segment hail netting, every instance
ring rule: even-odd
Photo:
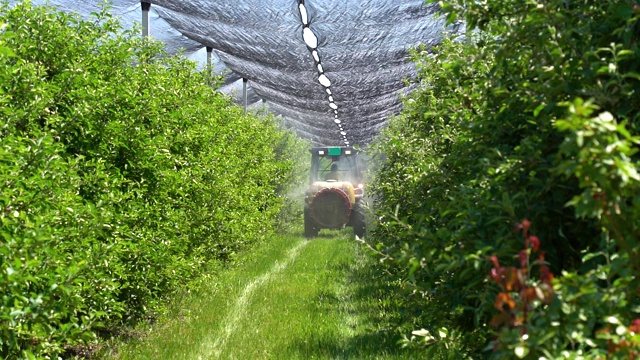
[[[206,62],[205,46],[213,47],[215,71],[228,74],[221,90],[240,96],[242,78],[249,79],[249,103],[260,104],[264,101],[269,111],[283,116],[286,125],[296,129],[299,135],[317,145],[343,145],[344,139],[336,125],[336,111],[330,106],[328,90],[317,80],[320,74],[316,63],[304,41],[298,0],[151,0],[150,36],[165,43],[169,53],[184,49],[186,55],[202,64]],[[401,109],[399,95],[410,91],[402,79],[415,77],[415,65],[407,61],[407,50],[420,44],[436,45],[445,33],[444,20],[436,15],[437,5],[426,5],[420,0],[304,0],[309,27],[318,39],[317,49],[324,73],[331,82],[330,91],[338,112],[338,118],[351,144],[367,145],[391,116]],[[126,27],[141,20],[140,2],[135,0],[113,0],[112,12]],[[49,4],[66,11],[74,11],[86,16],[97,9],[102,0],[49,0]],[[44,0],[32,2],[41,5]]]

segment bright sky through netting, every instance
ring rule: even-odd
[[[446,29],[444,20],[437,15],[437,4],[425,5],[422,0],[151,0],[150,36],[163,42],[170,53],[182,50],[189,58],[202,64],[206,62],[206,45],[213,49],[214,71],[227,74],[222,91],[241,97],[242,77],[249,80],[248,99],[254,107],[265,103],[268,110],[283,117],[285,125],[292,128],[316,145],[368,144],[384,126],[388,118],[401,110],[400,94],[410,92],[413,88],[402,80],[416,76],[416,66],[408,60],[408,50],[420,44],[437,45],[446,32],[453,32],[455,28]],[[111,11],[127,28],[141,22],[141,3],[135,0],[114,0]],[[77,12],[87,17],[101,5],[103,0],[48,0],[49,4],[65,11]],[[33,4],[44,4],[47,0],[33,0]]]

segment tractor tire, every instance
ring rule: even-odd
[[[357,204],[352,213],[351,225],[353,226],[354,237],[362,238],[366,235],[365,215],[365,211],[363,207]]]
[[[304,236],[309,239],[318,236],[319,231],[318,226],[312,217],[310,213],[311,213],[309,208],[305,206],[304,213]]]

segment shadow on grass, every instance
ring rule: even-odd
[[[416,359],[421,357],[415,350],[411,352],[408,350],[400,349],[398,344],[394,343],[387,343],[388,335],[382,331],[378,331],[359,335],[349,339],[329,338],[319,338],[300,339],[299,343],[292,346],[296,347],[288,350],[289,353],[297,355],[295,359],[405,359]]]
[[[393,324],[398,322],[399,317],[409,317],[413,316],[398,303],[396,296],[398,290],[386,282],[378,272],[374,258],[364,260],[366,255],[358,253],[360,259],[354,263],[340,264],[333,269],[344,276],[347,293],[339,294],[332,291],[321,291],[316,296],[317,302],[322,310],[332,313],[340,313],[343,318],[357,319],[353,324],[349,324],[349,336],[336,333],[313,333],[300,334],[291,344],[287,354],[295,354],[298,359],[417,359],[422,358],[420,350],[403,348],[398,344],[401,337],[400,332],[394,330]]]
[[[311,238],[306,238],[303,230],[298,230],[292,233],[293,235],[305,238],[308,240],[321,239],[349,238],[349,239],[353,238],[353,229],[349,227],[344,227],[346,228],[334,230],[326,229],[321,229],[317,235]]]

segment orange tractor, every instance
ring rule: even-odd
[[[305,237],[310,238],[316,237],[321,229],[329,229],[336,230],[351,226],[356,237],[364,237],[366,231],[365,222],[365,213],[364,186],[361,161],[356,150],[351,147],[315,147],[310,150],[312,155],[310,174],[310,184],[305,194],[304,225]]]

